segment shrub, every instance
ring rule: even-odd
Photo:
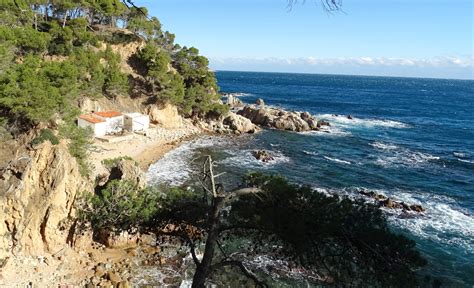
[[[139,189],[133,182],[125,180],[112,180],[107,185],[99,194],[86,194],[83,196],[82,207],[79,208],[79,218],[83,221],[89,221],[95,231],[105,229],[116,232],[123,231],[138,227],[151,219],[158,209],[159,192],[149,189]]]
[[[33,139],[31,142],[32,145],[37,145],[42,143],[46,141],[50,141],[51,143],[51,144],[55,145],[59,144],[59,140],[50,129],[42,129],[40,132],[39,136]]]
[[[107,168],[110,169],[117,166],[120,161],[123,160],[132,160],[134,159],[129,156],[121,156],[119,157],[107,159],[102,160],[102,164]],[[136,165],[139,165],[137,164],[139,163],[135,162]]]
[[[67,124],[60,128],[60,135],[65,138],[70,139],[69,148],[69,152],[72,156],[76,158],[80,167],[80,171],[81,175],[85,176],[90,174],[90,166],[87,161],[88,151],[89,146],[92,144],[92,133],[91,129],[86,129],[76,126],[74,122],[69,124]]]

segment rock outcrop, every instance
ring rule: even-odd
[[[111,167],[107,167],[107,172],[96,177],[97,186],[99,190],[106,186],[109,181],[114,180],[125,180],[130,181],[136,185],[139,189],[145,188],[147,184],[145,174],[136,161],[129,159],[124,158],[119,160],[115,165]]]
[[[260,129],[248,119],[240,115],[236,114],[232,112],[229,112],[227,116],[223,119],[223,125],[226,125],[237,134],[246,133],[254,133],[256,132]]]
[[[397,201],[390,198],[384,195],[376,193],[377,192],[372,191],[360,190],[359,193],[365,196],[375,200],[379,206],[391,209],[400,209],[404,211],[405,212],[415,212],[420,213],[425,211],[425,210],[421,205],[415,204],[408,204],[401,201]]]
[[[227,94],[226,97],[226,104],[233,108],[234,107],[243,107],[244,105],[244,103],[242,101],[232,94]]]
[[[271,153],[265,150],[254,150],[253,152],[252,150],[252,155],[258,160],[264,162],[269,162],[274,160],[274,158],[271,154]]]
[[[281,130],[295,131],[299,132],[306,131],[317,130],[322,126],[322,122],[318,122],[316,118],[307,112],[293,112],[275,108],[247,105],[237,113],[249,119],[253,123],[264,127],[280,129]]]
[[[169,104],[164,105],[163,107],[153,104],[146,107],[145,111],[150,117],[150,121],[164,128],[172,129],[177,128],[181,128],[183,125],[183,118],[179,115],[177,107],[173,105]]]
[[[257,125],[253,124],[250,120],[244,117],[233,112],[229,112],[223,116],[222,116],[217,119],[208,119],[204,121],[197,121],[193,123],[202,129],[210,131],[211,133],[226,134],[233,134],[256,133],[261,129]]]
[[[76,160],[68,153],[66,142],[56,145],[46,142],[31,151],[12,161],[5,167],[0,170],[0,209],[1,213],[0,230],[0,260],[13,255],[23,255],[38,256],[44,253],[54,253],[71,243],[74,235],[74,203],[78,193],[89,189],[87,181],[83,181]]]

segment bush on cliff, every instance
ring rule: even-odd
[[[79,211],[79,218],[83,221],[89,221],[96,232],[102,229],[110,231],[117,232],[124,231],[139,227],[148,221],[156,212],[158,208],[158,200],[159,194],[155,191],[151,189],[139,189],[134,182],[124,180],[113,180],[108,183],[106,187],[97,194],[85,193],[83,197],[83,203]]]
[[[31,142],[32,145],[37,145],[42,143],[46,141],[50,141],[51,143],[51,144],[55,145],[59,144],[59,140],[50,129],[42,129],[40,132],[39,136],[33,139]]]

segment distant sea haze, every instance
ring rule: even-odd
[[[302,133],[267,130],[252,136],[234,138],[206,137],[186,144],[168,154],[149,170],[148,179],[151,184],[162,181],[172,184],[182,184],[191,179],[196,168],[188,161],[200,154],[212,154],[218,165],[217,170],[226,172],[225,185],[229,187],[237,184],[247,171],[254,170],[282,174],[292,181],[312,185],[318,192],[340,194],[352,197],[362,197],[356,192],[363,188],[412,204],[421,204],[427,211],[421,216],[405,214],[398,211],[386,210],[392,228],[413,238],[430,263],[423,272],[441,278],[444,287],[472,287],[474,283],[474,157],[474,81],[379,77],[218,71],[216,75],[222,91],[241,93],[239,99],[252,104],[257,98],[263,98],[267,105],[278,106],[297,111],[308,111],[331,123],[328,133],[319,131]],[[252,149],[267,149],[275,155],[275,160],[268,163],[259,162],[251,156]]]

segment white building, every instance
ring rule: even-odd
[[[124,119],[123,114],[117,111],[102,111],[100,112],[95,112],[91,115],[96,118],[97,118],[106,122],[106,134],[112,134],[122,132],[124,124]]]
[[[80,115],[78,119],[78,126],[82,128],[91,128],[94,133],[95,138],[96,137],[100,137],[106,135],[107,131],[107,125],[106,121],[95,117],[92,115]]]
[[[124,114],[124,128],[129,131],[136,132],[140,131],[141,132],[145,132],[148,130],[150,122],[149,116],[139,113],[128,113]]]

